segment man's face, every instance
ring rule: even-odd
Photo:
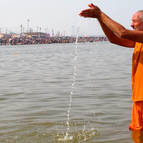
[[[136,12],[132,17],[132,21],[131,26],[134,30],[141,31],[143,31],[143,20],[141,19],[140,18],[140,14],[142,13]]]

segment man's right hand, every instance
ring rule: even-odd
[[[95,5],[91,3],[92,4],[87,5],[91,8],[86,9],[81,11],[79,15],[84,17],[87,18],[100,18],[101,11],[98,6],[95,6]]]

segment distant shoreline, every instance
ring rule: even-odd
[[[27,45],[38,44],[45,44],[62,43],[75,43],[76,41],[76,37],[72,36],[54,36],[50,37],[50,36],[44,33],[25,33],[20,35],[12,34],[5,34],[1,35],[0,40],[0,45],[25,45],[29,44]],[[104,36],[86,36],[88,37],[79,36],[78,39],[78,43],[85,42],[93,42],[104,41],[108,41],[108,39]]]

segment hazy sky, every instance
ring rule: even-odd
[[[50,33],[52,33],[51,32],[53,28],[54,32],[58,32],[64,33],[68,35],[74,34],[78,26],[79,28],[79,33],[83,35],[101,35],[103,34],[99,25],[96,19],[86,19],[78,16],[78,13],[83,9],[87,8],[89,3],[93,3],[99,6],[101,9],[103,11],[108,15],[117,21],[122,24],[127,28],[130,28],[131,18],[133,13],[139,10],[143,9],[143,0],[95,0],[97,1],[91,0],[0,0],[0,27],[2,32],[9,31],[20,31],[20,25],[22,24],[23,27],[25,27],[24,30],[27,30],[28,23],[30,28],[31,27],[36,31],[40,29],[39,27],[41,27],[41,31],[45,32],[46,31]],[[29,18],[29,22],[28,21]]]

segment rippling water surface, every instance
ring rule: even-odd
[[[89,143],[132,143],[131,134],[128,128],[131,116],[131,75],[131,65],[132,49],[129,49],[109,44],[108,42],[104,43],[90,43],[78,44],[76,67],[77,72],[76,81],[73,91],[69,125],[70,129],[69,133],[71,137],[65,140],[67,116],[67,112],[69,103],[69,95],[71,91],[71,87],[73,80],[73,67],[75,63],[73,62],[75,49],[75,44],[62,44],[40,45],[12,46],[0,47],[0,129],[0,143],[69,143],[80,143],[84,142]]]

